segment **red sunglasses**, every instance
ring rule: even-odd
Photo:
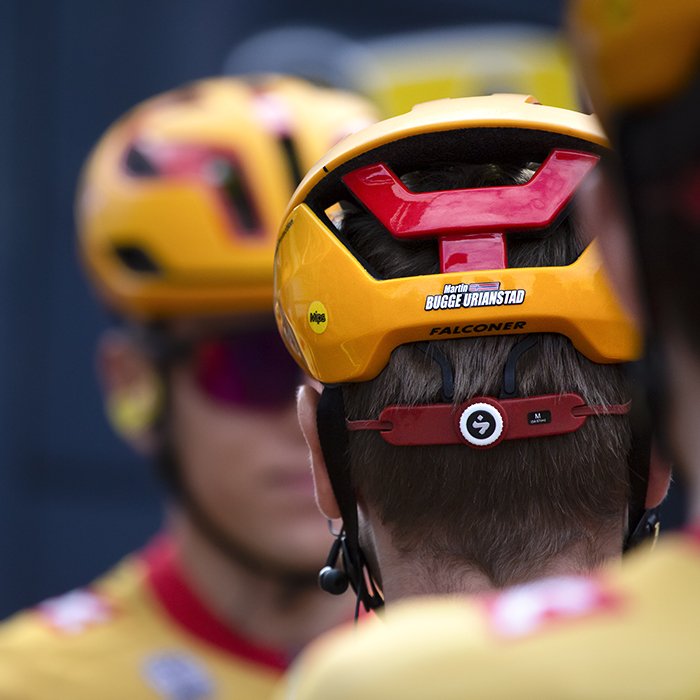
[[[276,329],[266,329],[241,334],[201,340],[193,344],[190,356],[196,380],[201,389],[212,399],[224,405],[246,407],[262,410],[277,410],[287,407],[294,400],[296,389],[303,381],[303,373],[286,349]]]

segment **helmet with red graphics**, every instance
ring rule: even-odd
[[[459,327],[481,335],[554,332],[568,336],[579,351],[597,363],[620,362],[636,358],[640,348],[638,332],[617,302],[608,285],[595,243],[572,265],[559,268],[508,268],[504,233],[552,230],[564,214],[578,186],[609,146],[595,117],[538,104],[534,99],[516,95],[442,100],[419,105],[410,113],[378,123],[341,142],[309,172],[292,199],[281,232],[276,259],[276,312],[280,329],[294,357],[312,376],[325,383],[365,381],[378,375],[395,346],[445,337],[442,330]],[[400,240],[438,239],[441,265],[438,274],[381,280],[340,238],[331,213],[338,202],[354,198]],[[448,152],[450,160],[478,163],[503,162],[510,158],[542,163],[530,181],[523,185],[413,194],[399,178]],[[514,305],[519,310],[516,321],[511,317]]]
[[[116,122],[97,143],[83,170],[76,206],[79,248],[86,267],[103,300],[120,315],[141,321],[185,315],[234,314],[266,311],[272,306],[272,263],[277,227],[293,189],[313,163],[346,135],[375,121],[375,109],[367,100],[351,93],[316,86],[298,78],[276,75],[203,79],[145,101]]]

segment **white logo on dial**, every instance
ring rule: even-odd
[[[472,404],[465,409],[459,419],[459,425],[462,436],[470,444],[481,447],[487,446],[499,440],[504,428],[503,418],[500,412],[492,405],[480,402]]]

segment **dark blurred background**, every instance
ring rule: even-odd
[[[79,169],[92,145],[112,121],[137,102],[190,80],[219,73],[229,52],[242,41],[263,30],[293,23],[314,23],[360,40],[403,31],[487,22],[524,21],[554,27],[559,24],[561,3],[557,0],[354,0],[346,5],[326,0],[94,0],[1,0],[0,11],[0,616],[87,582],[133,548],[140,546],[160,525],[159,493],[148,468],[112,434],[103,416],[93,364],[95,338],[110,322],[90,294],[77,263],[73,241],[72,201]]]

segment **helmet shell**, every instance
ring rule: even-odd
[[[554,148],[597,154],[607,151],[608,143],[595,117],[541,105],[533,98],[514,94],[487,97],[441,100],[420,105],[410,113],[381,122],[351,136],[334,148],[309,172],[292,199],[280,234],[275,265],[276,318],[286,344],[301,366],[315,378],[326,383],[365,381],[374,378],[386,365],[392,350],[403,343],[427,340],[550,331],[568,336],[578,350],[595,362],[620,362],[638,357],[641,337],[611,292],[596,244],[590,245],[574,264],[562,267],[520,268],[454,272],[379,280],[339,238],[336,228],[324,213],[333,203],[349,196],[342,177],[365,166],[384,162],[396,172],[406,172],[446,160],[476,163],[544,161]],[[471,289],[494,295],[491,303],[466,304],[464,295]]]
[[[91,278],[105,302],[120,315],[140,321],[184,315],[235,314],[272,309],[272,262],[277,229],[290,195],[304,172],[324,153],[347,134],[375,121],[376,116],[369,102],[350,93],[318,87],[299,79],[272,74],[248,78],[215,78],[196,82],[146,101],[117,121],[96,145],[83,170],[76,201],[76,215],[79,251]]]
[[[700,4],[695,0],[669,0],[665,3],[654,0],[575,0],[570,4],[568,21],[575,51],[594,105],[598,113],[606,124],[609,116],[620,109],[633,108],[663,100],[678,92],[694,76],[700,61]]]

